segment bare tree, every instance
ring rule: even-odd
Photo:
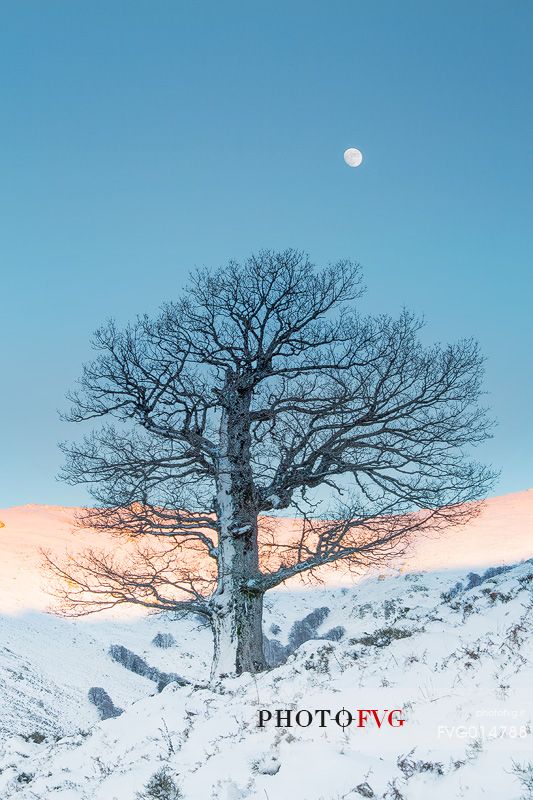
[[[99,354],[84,370],[68,419],[78,421],[114,416],[121,426],[104,425],[77,444],[64,445],[67,456],[64,477],[71,483],[88,485],[98,507],[83,510],[81,525],[123,533],[137,542],[133,561],[91,552],[56,569],[65,577],[62,593],[67,612],[79,614],[122,603],[194,612],[205,617],[213,627],[215,647],[213,676],[264,669],[262,615],[264,592],[291,577],[342,561],[357,568],[386,560],[406,544],[414,531],[428,531],[465,521],[477,510],[470,502],[485,493],[493,477],[490,470],[469,460],[466,450],[490,435],[485,411],[478,406],[482,361],[476,343],[468,339],[449,346],[424,347],[419,340],[420,321],[405,311],[397,318],[361,316],[352,305],[362,292],[359,267],[345,260],[318,271],[303,253],[290,250],[281,253],[261,252],[241,264],[233,262],[213,272],[197,270],[183,299],[165,306],[154,321],[145,316],[120,332],[112,322],[96,332],[94,345]],[[275,516],[281,512],[301,520],[292,537],[281,536]]]

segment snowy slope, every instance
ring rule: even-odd
[[[394,798],[496,798],[517,800],[528,795],[513,763],[526,767],[533,758],[533,679],[532,594],[533,580],[532,491],[489,501],[485,514],[466,531],[452,530],[437,542],[418,542],[408,563],[399,564],[395,575],[368,577],[355,584],[311,589],[298,584],[268,595],[264,631],[286,643],[293,623],[318,607],[331,609],[318,633],[340,625],[346,630],[340,641],[311,641],[302,645],[283,666],[259,676],[228,680],[215,689],[204,688],[211,648],[208,632],[187,620],[117,614],[71,622],[43,612],[47,598],[40,583],[38,547],[62,548],[69,540],[71,510],[35,507],[1,511],[3,552],[0,614],[0,797],[38,800],[134,800],[152,775],[165,766],[186,800],[219,800],[294,798],[300,800],[357,800],[361,797]],[[339,709],[403,708],[407,722],[400,728],[284,727],[257,727],[258,709]],[[196,682],[195,688],[170,684],[159,694],[153,682],[130,672],[109,658],[109,644],[123,644],[161,670],[177,672]],[[125,713],[101,723],[86,694],[91,686],[102,686]],[[164,651],[150,643],[157,632],[172,632],[176,643]],[[486,566],[525,562],[481,581]],[[466,577],[474,569],[480,578]]]
[[[153,691],[152,681],[129,672],[109,658],[108,651],[111,644],[124,645],[157,667],[166,670],[173,666],[174,658],[150,643],[158,632],[169,632],[172,622],[158,616],[141,615],[134,611],[122,610],[76,621],[63,619],[46,611],[54,601],[47,592],[46,577],[42,569],[42,547],[57,555],[95,543],[92,532],[72,533],[73,509],[44,506],[26,506],[0,512],[0,519],[6,526],[0,530],[2,553],[0,561],[0,679],[1,683],[0,736],[12,732],[30,735],[35,731],[57,737],[78,728],[87,729],[100,719],[95,709],[87,700],[89,687],[102,686],[111,695],[116,705],[123,707]],[[183,625],[190,642],[197,634],[194,624],[188,623]],[[185,673],[189,672],[187,654],[183,654],[181,670]],[[208,640],[207,631],[201,631],[200,637]],[[197,670],[197,660],[192,658],[193,670]]]

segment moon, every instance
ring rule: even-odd
[[[344,153],[344,160],[347,165],[354,168],[359,166],[363,160],[363,156],[360,150],[353,148],[347,148]]]

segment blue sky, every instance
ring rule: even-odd
[[[370,312],[393,312],[405,305],[426,316],[428,341],[475,335],[487,357],[487,400],[499,422],[495,437],[478,455],[503,470],[495,494],[533,487],[531,267],[532,261],[533,6],[526,2],[306,2],[212,2],[29,0],[4,5],[0,49],[1,298],[0,506],[32,502],[76,504],[87,500],[84,490],[63,486],[54,479],[61,462],[56,441],[78,435],[74,426],[58,421],[57,410],[89,354],[88,341],[94,328],[111,315],[123,322],[178,295],[191,266],[217,264],[260,248],[293,246],[307,250],[318,263],[348,256],[363,263],[368,291],[363,305]],[[366,159],[359,169],[346,168],[341,155],[347,146],[360,147]]]

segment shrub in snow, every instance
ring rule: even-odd
[[[467,583],[465,587],[466,591],[476,587],[483,582],[483,577],[476,573],[468,573],[467,578]]]
[[[405,796],[401,793],[396,784],[396,779],[388,783],[387,792],[383,796],[383,800],[406,800]]]
[[[273,776],[279,772],[281,765],[278,759],[275,755],[267,755],[262,758],[252,763],[252,772],[256,774],[270,775]]]
[[[467,574],[467,580],[466,585],[459,581],[449,590],[441,594],[441,598],[447,603],[463,591],[468,591],[480,585],[487,580],[501,574],[503,574],[513,569],[515,565],[502,565],[495,567],[489,567],[484,573],[480,574],[472,572]]]
[[[339,641],[344,635],[346,631],[343,626],[336,626],[328,631],[324,636],[319,638],[331,641]]]
[[[441,597],[444,602],[448,602],[454,598],[463,591],[464,587],[462,582],[458,581],[453,587],[446,592],[441,593]]]
[[[530,583],[533,579],[533,573],[529,573],[525,575],[518,578],[518,580],[521,586],[525,586]]]
[[[316,638],[317,629],[329,614],[330,610],[327,606],[316,609],[301,620],[295,622],[292,627],[289,636],[289,646],[291,653],[302,644],[311,639]]]
[[[324,674],[329,674],[330,668],[330,656],[333,651],[333,647],[330,645],[326,645],[311,653],[305,661],[303,665],[306,670],[313,671]]]
[[[108,693],[101,687],[91,687],[88,692],[88,698],[91,703],[96,706],[101,720],[107,719],[120,716],[123,712],[123,709],[115,707]]]
[[[330,613],[329,607],[321,607],[314,610],[301,620],[295,622],[290,630],[288,645],[284,646],[278,639],[269,639],[265,636],[263,640],[263,651],[267,665],[271,668],[284,664],[289,656],[300,646],[306,642],[313,639],[335,641],[341,640],[345,633],[345,628],[341,626],[336,626],[323,635],[318,635],[317,629]],[[270,627],[270,632],[280,632],[279,626],[275,625]]]
[[[481,739],[473,739],[467,746],[465,752],[466,761],[470,762],[475,761],[483,750],[483,743]]]
[[[390,645],[392,641],[409,637],[417,631],[397,628],[388,627],[379,629],[371,634],[366,634],[362,637],[358,638],[353,638],[349,640],[349,644],[360,644],[368,646],[384,647]]]
[[[176,642],[174,637],[169,633],[162,633],[158,632],[152,641],[152,645],[157,647],[166,649],[174,646]]]
[[[145,786],[143,791],[137,794],[137,800],[181,800],[183,794],[175,782],[167,768],[163,767],[153,775]]]
[[[468,590],[474,588],[489,579],[501,574],[503,574],[513,569],[515,565],[503,565],[489,568],[481,575],[474,573],[470,573],[466,576],[468,581],[465,590]]]
[[[414,752],[414,748],[406,755],[398,757],[397,764],[406,779],[413,777],[417,773],[432,773],[443,776],[444,772],[443,764],[439,762],[434,762],[421,760],[415,761],[412,757]]]
[[[491,601],[493,604],[497,601],[504,603],[510,602],[514,597],[514,594],[511,592],[503,592],[494,590],[490,587],[487,587],[481,590]]]
[[[147,678],[157,683],[158,691],[162,691],[165,686],[172,682],[176,682],[180,685],[188,685],[188,681],[174,673],[164,673],[154,667],[149,666],[143,659],[122,645],[111,645],[109,649],[109,653],[112,659],[121,664],[127,669],[134,673]]]
[[[392,599],[386,599],[383,604],[383,609],[384,615],[387,620],[396,612],[397,602]]]
[[[370,603],[365,603],[358,606],[357,607],[357,615],[360,619],[364,617],[372,612],[372,604]]]
[[[515,565],[503,565],[496,567],[490,567],[483,573],[482,578],[483,581],[487,580],[497,575],[505,573],[513,569]]]
[[[388,599],[383,602],[383,614],[386,620],[388,620],[392,617],[397,619],[406,615],[411,609],[409,606],[401,606],[398,600]],[[392,621],[396,621],[394,618]]]
[[[270,627],[270,633],[276,636],[281,632],[281,630],[280,626],[274,623]]]
[[[45,735],[38,731],[35,731],[30,734],[22,736],[28,742],[32,742],[38,744],[40,744],[45,741],[46,737]]]
[[[156,668],[151,667],[140,657],[122,645],[112,644],[109,649],[109,653],[112,659],[120,664],[133,673],[146,677],[152,680],[156,680],[159,672]]]
[[[367,798],[374,798],[375,794],[370,786],[367,782],[363,782],[365,783],[360,784],[355,788],[355,792],[356,792],[361,796]]]
[[[529,763],[525,765],[522,765],[517,762],[513,762],[512,769],[513,773],[518,779],[522,787],[525,792],[522,796],[521,800],[532,800],[533,796],[533,764]]]

